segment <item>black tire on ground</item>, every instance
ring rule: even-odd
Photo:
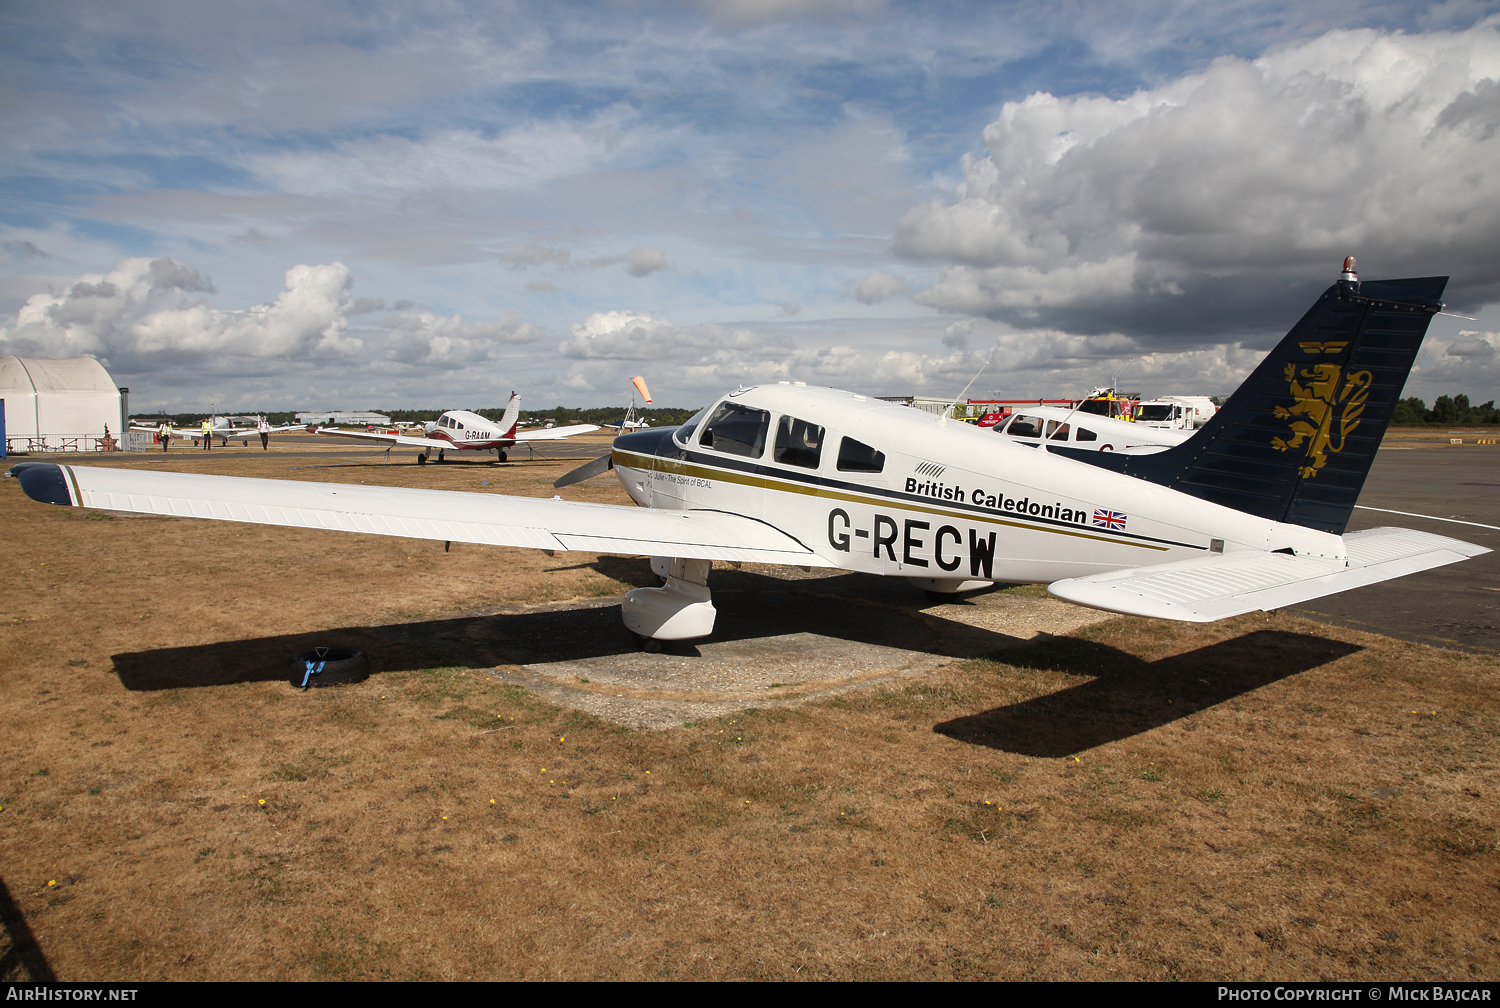
[[[419,465],[424,465],[428,462],[428,457],[426,453],[419,453],[417,456],[417,461]]]
[[[508,454],[501,450],[498,454],[498,462],[504,463],[508,461]]]
[[[440,450],[438,454],[437,462],[441,464],[445,462],[445,450]]]
[[[361,650],[329,647],[314,649],[295,656],[291,662],[290,684],[300,688],[321,687],[362,681],[369,676],[369,664],[366,655]],[[316,670],[321,662],[321,671],[309,675],[309,661]]]

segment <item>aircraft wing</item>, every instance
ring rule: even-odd
[[[12,469],[26,494],[42,502],[122,511],[537,549],[791,564],[824,567],[833,566],[792,537],[763,522],[733,514],[709,510],[674,511],[492,494],[277,480],[23,462]]]
[[[319,427],[309,432],[324,435],[331,435],[366,441],[373,444],[387,446],[403,445],[422,448],[431,448],[451,450],[459,447],[450,441],[400,435]]]
[[[563,439],[572,436],[590,432],[600,429],[598,425],[586,424],[581,424],[564,427],[519,431],[512,436],[518,442],[526,441]]]
[[[1213,554],[1182,561],[1057,581],[1047,587],[1057,597],[1097,609],[1133,615],[1196,622],[1208,622],[1256,610],[1271,610],[1470,558],[1491,550],[1444,536],[1407,529],[1383,527],[1344,534],[1348,561],[1259,551]]]

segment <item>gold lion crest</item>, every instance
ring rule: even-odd
[[[1278,450],[1287,451],[1304,447],[1308,462],[1297,470],[1302,478],[1311,478],[1327,464],[1328,454],[1341,452],[1348,436],[1359,424],[1372,383],[1372,372],[1362,371],[1344,376],[1340,364],[1317,363],[1301,368],[1295,363],[1287,363],[1284,374],[1294,401],[1290,407],[1276,406],[1274,412],[1275,418],[1289,420],[1291,439],[1274,438],[1271,445]],[[1329,344],[1305,343],[1301,347],[1308,353],[1335,353],[1343,349],[1348,343]]]

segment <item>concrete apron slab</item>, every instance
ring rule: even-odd
[[[715,633],[704,640],[669,643],[661,653],[595,648],[588,654],[561,660],[520,662],[493,668],[494,677],[557,703],[613,722],[651,729],[669,728],[750,708],[784,707],[919,676],[945,664],[1023,645],[1043,635],[1061,635],[1112,617],[1053,599],[991,591],[948,604],[933,604],[904,581],[784,568],[761,568],[751,577],[717,577],[713,597],[719,613]]]

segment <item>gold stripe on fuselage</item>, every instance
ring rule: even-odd
[[[953,510],[876,495],[864,495],[836,489],[791,481],[784,482],[726,469],[713,469],[677,460],[614,449],[612,454],[617,466],[622,465],[648,471],[661,471],[703,479],[717,479],[749,486],[806,496],[821,497],[865,505],[895,507],[968,521],[983,522],[1033,531],[1057,534],[1166,552],[1170,547],[1097,535],[1088,532],[1034,525],[985,514]]]

